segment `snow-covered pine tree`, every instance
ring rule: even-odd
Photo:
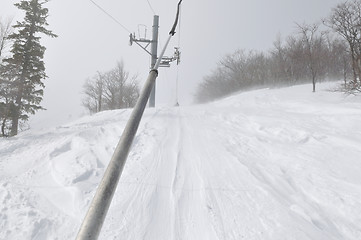
[[[42,82],[46,77],[45,68],[43,60],[44,54],[46,48],[40,44],[40,38],[37,34],[43,34],[52,37],[58,37],[45,27],[47,26],[48,9],[42,6],[49,0],[24,0],[14,5],[21,10],[25,11],[25,17],[23,21],[17,23],[13,26],[15,31],[9,38],[13,40],[13,44],[11,48],[11,57],[4,60],[8,68],[15,73],[12,84],[13,99],[10,104],[13,105],[11,113],[11,136],[17,135],[18,131],[19,120],[25,121],[29,118],[29,114],[34,114],[38,110],[43,109],[40,105],[43,95],[44,83]]]

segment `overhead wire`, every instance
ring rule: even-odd
[[[91,2],[104,13],[114,21],[126,31],[129,33],[131,33],[131,31],[123,25],[123,24],[110,14],[104,9],[94,1],[92,0],[88,0]]]
[[[131,34],[131,31],[126,27],[118,20],[114,17],[102,7],[93,0],[88,0],[93,4],[106,15],[110,18],[121,27],[126,31]],[[178,105],[178,88],[179,70],[179,66],[177,66],[176,86],[176,102]],[[180,44],[181,20],[181,10],[180,12],[179,20],[178,41],[178,48],[180,48]],[[146,0],[150,9],[155,16],[156,14],[156,13],[150,1],[148,0]],[[161,44],[160,36],[158,36],[158,39]],[[137,41],[136,43],[139,45],[139,44]]]
[[[182,16],[182,6],[180,6],[179,22],[178,27],[178,46],[180,49],[181,45],[180,47],[181,37],[181,22],[182,18],[181,20]]]
[[[156,15],[156,14],[149,0],[147,0],[147,2],[150,8],[154,15]]]
[[[176,77],[176,106],[179,106],[179,74],[180,76],[179,69],[179,64],[177,64]],[[178,51],[181,47],[181,24],[182,10],[180,5],[179,23],[178,26]],[[177,61],[179,61],[178,59]]]

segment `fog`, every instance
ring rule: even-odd
[[[175,102],[177,72],[179,79],[179,101],[180,105],[191,104],[196,87],[205,75],[213,69],[221,57],[238,49],[253,49],[266,51],[272,48],[273,42],[279,34],[284,37],[296,32],[295,22],[304,23],[314,23],[329,15],[332,7],[343,1],[337,0],[257,0],[249,1],[243,0],[211,1],[201,0],[193,1],[183,0],[180,28],[168,47],[166,55],[171,56],[175,47],[180,45],[182,54],[181,63],[178,67],[174,62],[170,68],[164,68],[160,69],[157,86],[156,106],[172,106]],[[141,87],[149,72],[150,56],[136,45],[129,46],[129,33],[92,3],[88,0],[53,0],[46,4],[49,9],[49,28],[60,37],[53,39],[45,37],[41,40],[47,49],[45,56],[46,71],[49,78],[44,81],[46,86],[43,106],[49,110],[38,112],[32,119],[30,123],[33,128],[57,125],[88,113],[81,105],[82,93],[82,87],[86,79],[92,77],[98,71],[107,71],[114,67],[117,61],[124,60],[125,68],[132,74],[138,74]],[[97,3],[129,30],[138,34],[138,24],[147,24],[147,38],[151,38],[153,11],[160,16],[160,44],[164,43],[174,20],[178,0],[149,0],[152,10],[146,0],[121,1],[109,0],[97,1]],[[0,18],[12,17],[16,20],[21,20],[23,14],[13,6],[14,0],[0,0]]]

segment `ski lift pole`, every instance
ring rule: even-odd
[[[132,112],[109,164],[93,199],[83,222],[77,235],[76,240],[94,240],[98,239],[99,235],[107,213],[113,197],[123,169],[136,133],[138,128],[151,91],[158,75],[158,69],[165,51],[173,35],[174,36],[176,27],[178,22],[179,8],[182,0],[180,0],[178,4],[177,16],[174,24],[169,34],[169,37],[154,67],[150,72],[137,103]]]

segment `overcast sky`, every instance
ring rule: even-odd
[[[181,65],[177,67],[174,63],[170,69],[161,68],[157,81],[157,91],[156,106],[172,106],[175,102],[175,84],[178,69],[179,77],[179,104],[191,104],[196,85],[214,68],[221,57],[240,49],[267,51],[272,48],[273,43],[279,33],[284,37],[296,32],[295,23],[314,23],[329,15],[332,8],[343,0],[225,0],[221,1],[211,0],[183,0],[180,35],[175,36],[169,46],[166,54],[172,56],[174,47],[180,45],[182,54]],[[60,37],[53,39],[44,37],[42,42],[47,48],[45,56],[46,71],[49,77],[45,82],[46,88],[43,104],[48,110],[37,114],[31,123],[35,126],[43,126],[61,123],[69,119],[73,119],[86,112],[81,105],[82,93],[82,87],[86,79],[91,77],[98,71],[105,71],[114,67],[117,61],[124,60],[125,68],[132,74],[138,74],[141,85],[148,74],[150,60],[148,55],[136,45],[129,46],[129,32],[125,30],[88,0],[52,0],[46,5],[49,9],[50,16],[48,20],[50,29]],[[129,30],[138,34],[138,24],[147,24],[147,37],[151,38],[153,12],[146,0],[94,0]],[[178,0],[148,0],[156,14],[160,16],[160,43],[164,44],[174,19]],[[12,5],[17,1],[11,0],[0,0],[0,18],[13,17],[20,20],[24,14]]]

